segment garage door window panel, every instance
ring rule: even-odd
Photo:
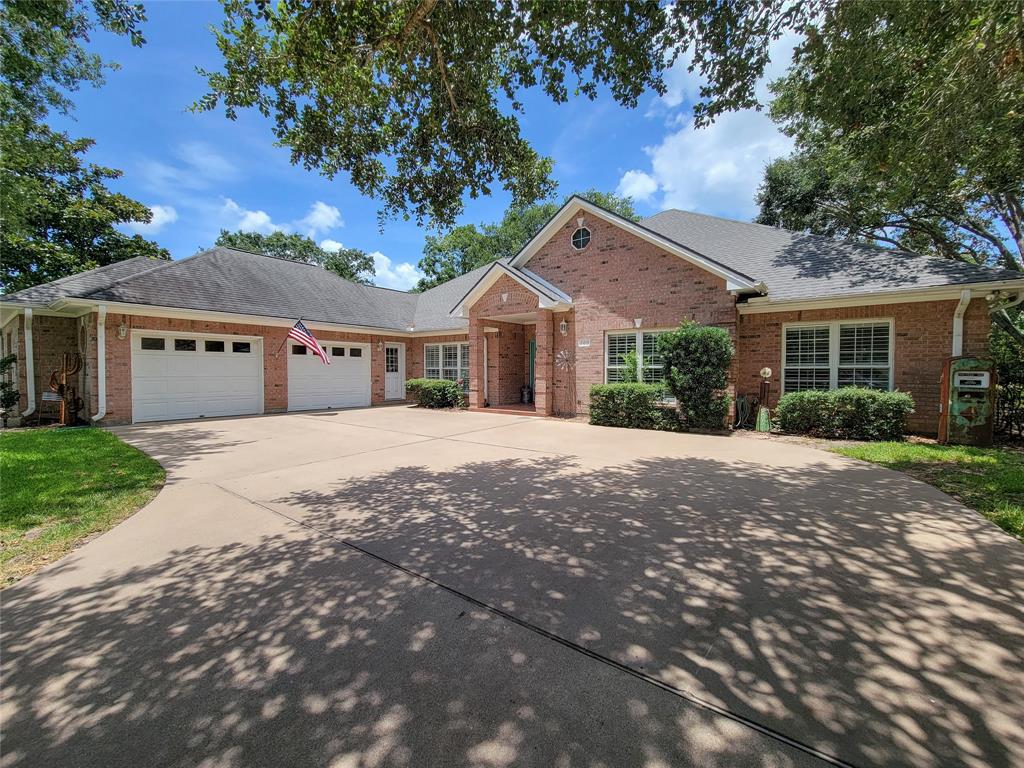
[[[232,352],[237,353],[246,354],[251,353],[251,342],[232,342]]]
[[[251,354],[233,355],[227,353],[234,343],[245,343],[251,351],[252,342],[234,342],[229,338],[218,338],[204,335],[188,338],[168,334],[164,336],[134,336],[132,347],[132,419],[137,422],[253,414],[262,412],[262,359]]]

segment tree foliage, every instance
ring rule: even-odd
[[[812,23],[787,75],[773,85],[772,115],[796,141],[798,153],[768,167],[759,198],[762,222],[823,233],[874,240],[956,259],[1022,269],[1024,252],[1024,3],[1020,0],[951,0],[941,3],[892,2],[888,3],[842,2],[826,6]]]
[[[331,177],[345,171],[359,191],[382,200],[384,217],[400,214],[450,227],[462,210],[464,198],[488,195],[497,184],[511,193],[514,207],[521,208],[552,193],[551,161],[538,155],[520,133],[523,93],[536,87],[558,104],[578,95],[593,99],[603,87],[621,105],[632,109],[647,89],[664,93],[663,73],[682,52],[693,51],[695,64],[714,84],[707,94],[715,103],[698,105],[697,116],[702,124],[725,109],[747,106],[767,60],[767,44],[806,15],[808,3],[768,0],[755,4],[694,0],[684,3],[523,0],[519,2],[435,0],[384,3],[373,0],[312,4],[301,0],[222,0],[226,18],[215,36],[224,61],[222,71],[203,71],[210,89],[194,106],[201,111],[222,107],[229,118],[249,107],[273,119],[275,137],[291,151],[292,161]]]
[[[553,199],[522,207],[513,206],[506,211],[501,221],[478,226],[471,224],[458,226],[443,235],[428,235],[418,267],[424,274],[414,290],[423,291],[499,259],[514,256],[544,227],[569,197],[560,200]],[[631,199],[590,189],[580,195],[598,205],[634,221],[638,218]]]
[[[658,350],[662,357],[666,373],[666,386],[678,402],[680,415],[686,427],[699,429],[723,429],[729,409],[729,397],[725,392],[728,382],[728,374],[734,354],[734,348],[728,331],[722,328],[686,321],[674,330],[660,334],[657,339]]]
[[[115,229],[117,223],[150,222],[152,213],[145,205],[108,189],[107,182],[119,178],[122,172],[86,162],[84,156],[94,142],[52,130],[45,122],[51,111],[66,113],[73,107],[69,94],[84,84],[101,85],[106,64],[83,46],[96,26],[129,37],[136,46],[144,42],[138,27],[145,18],[142,6],[117,0],[98,0],[90,5],[63,0],[48,2],[5,0],[0,19],[0,42],[4,48],[0,63],[0,273],[5,293],[139,255],[168,258],[168,252],[138,235],[130,236]]]
[[[369,284],[375,272],[373,258],[362,250],[353,248],[342,248],[336,251],[325,250],[309,237],[301,234],[277,231],[267,234],[254,232],[221,230],[215,244],[261,253],[279,258],[317,265],[353,282]]]

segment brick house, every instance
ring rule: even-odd
[[[516,256],[485,266],[419,295],[354,284],[313,266],[220,247],[174,263],[132,259],[11,294],[0,300],[0,343],[4,352],[16,352],[22,417],[32,419],[64,352],[80,352],[85,364],[76,381],[88,419],[104,424],[373,405],[405,400],[404,380],[415,377],[462,380],[472,409],[520,404],[524,387],[531,389],[533,409],[544,416],[585,413],[591,384],[622,379],[622,354],[637,349],[646,381],[662,378],[655,338],[686,319],[727,328],[737,349],[730,386],[734,394],[756,394],[762,367],[772,368],[773,400],[782,392],[856,384],[909,391],[918,405],[909,427],[924,434],[937,431],[940,367],[951,355],[986,355],[991,312],[1024,298],[1024,274],[963,264],[676,210],[665,211],[636,224],[580,198],[572,198]],[[300,317],[332,358],[328,367],[285,335]]]

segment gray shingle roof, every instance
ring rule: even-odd
[[[68,277],[1,297],[2,302],[29,305],[45,305],[62,298],[79,298],[101,301],[269,316],[400,331],[460,330],[467,328],[467,321],[449,316],[451,307],[479,278],[486,266],[420,294],[356,284],[315,266],[225,247],[218,247],[179,261],[157,261],[140,257]]]
[[[224,247],[218,247],[188,258],[168,263],[156,272],[129,277],[82,296],[93,300],[291,318],[385,329],[405,329],[410,324],[415,308],[415,298],[406,293],[355,284],[317,266]]]
[[[0,296],[0,300],[19,304],[45,305],[66,297],[79,297],[124,278],[150,271],[171,262],[140,256],[65,277],[51,282],[33,286],[11,294]]]
[[[485,265],[421,294],[416,310],[414,323],[417,330],[453,330],[469,327],[466,320],[449,316],[451,310],[476,284],[491,265]]]
[[[770,300],[826,298],[855,294],[905,290],[1011,279],[1024,279],[1024,273],[969,265],[943,259],[850,242],[679,210],[667,210],[641,221],[641,225],[683,246],[692,248],[733,269],[766,283]]]

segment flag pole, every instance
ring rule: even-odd
[[[279,357],[280,353],[283,349],[283,348],[287,343],[288,338],[287,332],[276,353],[272,356],[276,359]],[[296,322],[296,324],[302,320],[301,316]],[[293,329],[295,324],[292,325]]]

